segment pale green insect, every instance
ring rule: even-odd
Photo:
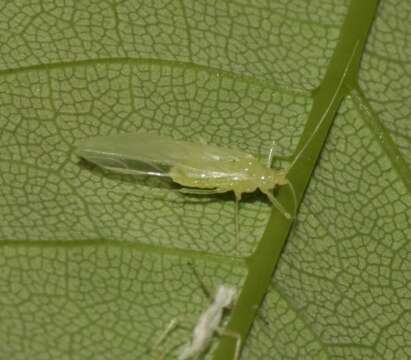
[[[279,209],[286,218],[291,219],[290,215],[273,195],[273,189],[278,186],[289,185],[295,198],[293,187],[286,178],[288,170],[276,170],[271,168],[273,153],[273,147],[270,151],[266,165],[264,165],[253,156],[242,151],[200,143],[195,143],[174,140],[154,134],[140,133],[91,138],[79,145],[77,154],[89,161],[105,169],[119,173],[168,177],[184,187],[178,190],[188,194],[204,194],[208,195],[233,191],[235,195],[235,230],[237,242],[239,238],[238,204],[241,199],[243,193],[251,193],[258,189],[263,192],[275,207]]]

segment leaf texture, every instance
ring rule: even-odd
[[[407,0],[371,1],[304,0],[281,1],[113,1],[38,2],[24,1],[0,3],[0,217],[0,359],[140,359],[175,358],[180,346],[188,340],[195,320],[209,301],[193,268],[211,291],[223,282],[237,287],[242,292],[226,328],[242,336],[242,359],[410,359],[411,210],[410,99],[410,6]],[[289,176],[295,181],[300,203],[298,216],[284,247],[290,227],[259,193],[247,195],[240,207],[241,244],[235,244],[233,196],[198,197],[178,195],[167,182],[104,173],[75,157],[78,142],[92,136],[147,131],[182,140],[201,141],[240,149],[265,160],[274,139],[277,167],[285,167],[302,148],[302,155]],[[234,341],[227,337],[215,338],[206,358],[232,359]],[[181,318],[183,324],[157,347],[151,348],[172,318]],[[288,193],[279,192],[279,200],[290,204]],[[262,257],[262,244],[273,250]]]

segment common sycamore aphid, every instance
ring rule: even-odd
[[[289,185],[295,200],[295,196],[292,184],[286,179],[288,170],[276,170],[271,168],[273,149],[270,150],[266,166],[257,160],[254,156],[238,150],[200,143],[195,143],[174,140],[154,134],[139,133],[90,138],[79,145],[77,154],[89,161],[105,169],[119,173],[137,175],[144,175],[166,177],[183,186],[179,191],[188,194],[203,194],[208,195],[233,191],[235,195],[235,230],[237,242],[239,238],[238,204],[241,199],[243,193],[250,193],[259,189],[286,218],[291,219],[292,217],[273,195],[274,188],[278,186]]]

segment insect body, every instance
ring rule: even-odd
[[[236,294],[236,289],[222,285],[220,285],[217,290],[213,303],[201,314],[193,331],[192,340],[183,347],[178,359],[181,360],[187,360],[196,357],[204,352],[208,347],[213,334],[218,331],[223,315],[223,310],[231,307],[234,302]],[[237,340],[236,358],[239,348],[239,344]]]
[[[156,135],[140,133],[91,138],[87,140],[79,146],[77,154],[105,169],[125,174],[169,177],[175,182],[184,187],[178,191],[191,194],[215,194],[233,191],[236,199],[235,219],[236,237],[238,242],[239,227],[238,222],[238,204],[243,193],[248,193],[260,189],[269,199],[288,219],[292,217],[283,207],[274,196],[272,192],[275,187],[279,186],[288,185],[292,188],[286,177],[288,171],[271,169],[272,155],[272,149],[268,158],[267,166],[263,165],[253,156],[242,151],[205,144],[173,140]]]
[[[227,155],[234,155],[233,150],[222,149],[218,149],[225,152],[224,156],[215,156],[215,161],[204,161],[201,168],[188,168],[185,166],[175,166],[170,170],[170,175],[174,181],[184,186],[205,189],[214,189],[219,192],[224,192],[233,191],[239,201],[243,193],[250,193],[259,189],[265,193],[271,193],[274,187],[287,184],[285,173],[276,171],[264,166],[251,155],[238,153],[237,156],[230,159]]]

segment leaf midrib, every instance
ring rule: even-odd
[[[368,0],[360,1],[352,0],[345,20],[337,46],[321,85],[313,95],[313,106],[299,145],[296,152],[303,151],[297,163],[298,175],[290,171],[289,179],[292,183],[297,194],[297,198],[300,203],[324,144],[336,113],[343,98],[347,96],[357,84],[357,77],[362,52],[377,9],[378,0]],[[243,346],[264,297],[270,286],[273,273],[277,265],[291,227],[291,222],[287,221],[277,210],[273,209],[269,223],[255,251],[248,259],[249,270],[243,287],[226,329],[231,333],[240,334]],[[213,356],[213,360],[223,360],[234,357],[236,341],[230,337],[223,337]],[[282,204],[292,203],[290,194],[284,188],[279,191],[278,198]]]

